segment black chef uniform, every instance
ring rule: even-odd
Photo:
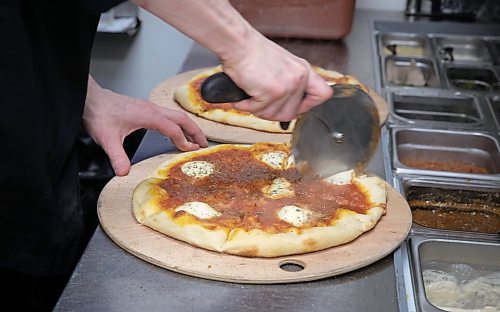
[[[45,281],[53,282],[54,276],[60,276],[63,284],[69,275],[82,248],[84,225],[79,201],[78,170],[74,144],[79,134],[86,92],[91,50],[100,13],[124,0],[0,0],[0,234],[0,283],[8,290],[2,302],[15,302],[21,312],[23,303],[37,311],[49,310],[54,299],[48,299],[44,293],[52,290]]]

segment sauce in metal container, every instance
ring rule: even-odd
[[[438,229],[485,233],[500,233],[500,192],[493,192],[466,190],[446,189],[431,187],[411,187],[407,190],[406,197],[412,211],[413,221],[422,226]]]
[[[403,158],[400,162],[407,166],[414,168],[432,170],[453,172],[470,173],[491,174],[486,168],[470,163],[459,161],[435,161],[423,160],[408,158]]]

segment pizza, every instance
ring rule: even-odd
[[[366,175],[356,176],[353,171],[346,171],[324,179],[302,176],[298,171],[288,143],[257,143],[252,145],[236,144],[221,144],[200,150],[178,154],[157,167],[151,176],[141,181],[134,190],[132,199],[133,213],[138,222],[170,237],[197,247],[217,252],[249,257],[274,257],[312,252],[347,243],[373,228],[384,214],[386,206],[386,183],[379,177]]]
[[[218,72],[222,71],[222,66],[218,66],[207,69],[196,75],[188,81],[174,89],[174,100],[184,109],[200,117],[217,122],[251,129],[275,133],[292,133],[297,119],[292,120],[287,130],[282,129],[279,122],[262,119],[248,112],[236,109],[229,103],[211,104],[203,100],[200,90],[203,83],[208,77]],[[331,85],[341,83],[353,84],[358,86],[367,92],[367,88],[352,76],[342,74],[335,71],[324,69],[313,65],[313,69]]]

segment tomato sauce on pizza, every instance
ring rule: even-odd
[[[307,179],[301,176],[295,167],[283,170],[274,168],[257,159],[249,149],[227,149],[214,154],[202,155],[180,163],[170,169],[167,178],[158,185],[170,195],[159,203],[163,209],[173,209],[186,202],[203,202],[223,214],[210,220],[211,223],[227,226],[238,226],[246,230],[257,228],[272,232],[278,231],[291,226],[277,217],[277,211],[283,207],[293,205],[305,208],[315,212],[315,218],[308,222],[306,227],[322,226],[332,221],[338,208],[348,209],[360,213],[365,213],[370,207],[364,192],[355,184],[339,185],[334,185],[316,177]],[[213,174],[202,178],[186,176],[182,169],[183,164],[195,161],[203,161],[212,164],[215,168]],[[289,194],[278,198],[270,197],[265,195],[265,188],[278,179],[288,182],[287,187]],[[184,210],[175,215],[186,214]]]

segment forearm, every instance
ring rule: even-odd
[[[259,40],[262,36],[250,26],[232,6],[227,0],[132,0],[137,4],[174,27],[218,55],[222,61],[241,57],[246,54],[246,49],[252,46],[253,40]]]

